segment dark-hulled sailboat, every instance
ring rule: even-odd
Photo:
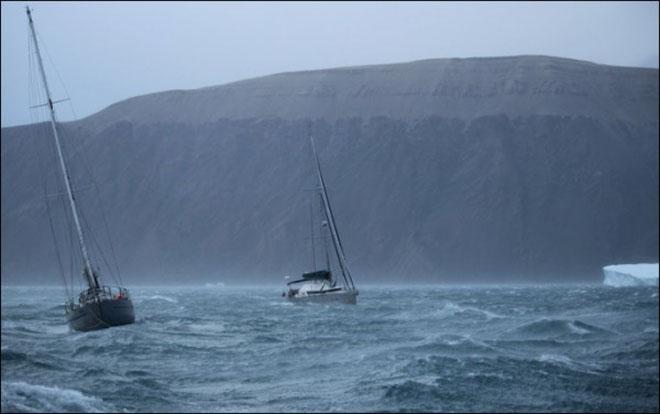
[[[344,252],[331,208],[313,137],[309,136],[314,157],[319,186],[315,192],[312,200],[311,221],[312,265],[314,269],[303,274],[301,279],[292,281],[287,283],[288,290],[283,295],[287,299],[294,302],[306,302],[325,303],[334,302],[350,304],[356,304],[358,292],[354,285],[352,277],[346,261]],[[325,249],[326,269],[316,270],[316,259],[314,245],[314,199],[318,196],[320,202],[322,222],[320,227],[321,235]],[[342,277],[342,282],[335,279],[330,266],[330,258],[327,240],[329,233]]]
[[[114,287],[101,285],[99,273],[93,269],[88,252],[78,212],[76,201],[73,193],[66,162],[62,150],[58,133],[58,125],[41,56],[30,8],[26,7],[30,33],[35,49],[41,81],[48,101],[42,105],[48,107],[50,115],[50,123],[60,167],[73,221],[77,235],[83,263],[83,274],[87,288],[80,293],[76,301],[70,295],[65,305],[65,312],[70,328],[79,331],[89,331],[134,323],[135,319],[133,305],[128,290],[120,286]]]

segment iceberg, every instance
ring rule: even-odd
[[[627,264],[611,265],[603,267],[604,285],[619,287],[630,286],[658,286],[659,263],[645,263],[643,264]]]

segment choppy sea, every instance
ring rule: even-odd
[[[198,287],[194,288],[131,288],[137,319],[136,324],[88,333],[69,332],[63,313],[64,290],[58,288],[2,287],[1,412],[53,412],[84,411],[88,412],[321,411],[556,411],[659,412],[658,304],[658,287],[617,288],[598,285],[448,287],[444,286],[382,287],[364,285],[361,289],[357,305],[301,305],[284,302],[279,288]]]

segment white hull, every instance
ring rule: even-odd
[[[333,303],[356,304],[358,292],[356,291],[340,291],[338,292],[321,293],[317,294],[301,295],[286,296],[286,299],[295,303]]]

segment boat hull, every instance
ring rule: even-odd
[[[130,324],[134,323],[135,319],[133,305],[131,299],[109,299],[98,302],[92,302],[76,308],[72,310],[67,311],[66,316],[70,327],[77,331],[89,331]]]
[[[292,302],[299,303],[336,303],[351,304],[355,305],[357,301],[357,291],[344,291],[340,292],[336,292],[316,294],[286,296],[286,299]]]

